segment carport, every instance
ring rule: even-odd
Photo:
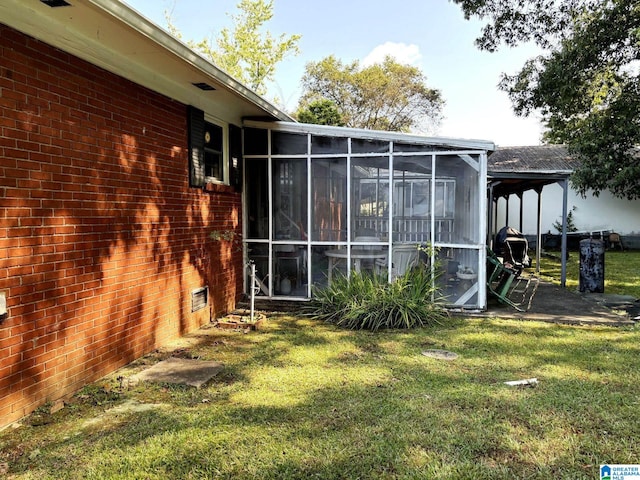
[[[488,196],[487,245],[491,247],[496,233],[504,225],[498,225],[498,217],[499,201],[504,200],[506,212],[505,224],[522,229],[524,216],[533,214],[533,206],[524,206],[523,193],[532,189],[537,195],[536,216],[536,270],[539,274],[540,257],[542,244],[541,237],[542,194],[544,187],[556,183],[563,189],[563,198],[561,210],[562,227],[561,238],[561,286],[566,286],[567,220],[567,196],[569,185],[569,178],[577,163],[569,154],[565,146],[555,145],[543,145],[541,146],[515,147],[499,148],[488,157],[487,175],[488,181]],[[519,199],[519,217],[516,224],[509,219],[509,203],[514,195]]]

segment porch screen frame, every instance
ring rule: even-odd
[[[247,159],[260,159],[267,162],[268,200],[268,238],[243,238],[245,261],[250,257],[246,246],[253,243],[267,244],[268,248],[268,272],[261,272],[269,278],[266,286],[269,293],[263,297],[270,299],[291,300],[306,300],[311,297],[314,276],[311,261],[314,247],[346,248],[347,252],[346,273],[351,274],[351,248],[368,246],[355,241],[353,234],[352,187],[352,163],[354,159],[387,158],[388,172],[388,211],[389,233],[386,240],[372,245],[387,250],[389,279],[391,279],[391,263],[393,242],[394,165],[404,157],[423,157],[430,165],[430,223],[429,242],[436,249],[441,248],[470,250],[477,252],[478,263],[474,267],[478,273],[477,282],[473,290],[455,301],[452,307],[486,309],[486,276],[485,267],[486,257],[484,240],[486,236],[486,149],[446,149],[427,144],[417,144],[408,151],[395,148],[396,144],[408,142],[388,140],[388,152],[356,153],[352,152],[352,138],[362,139],[351,129],[340,130],[338,137],[346,137],[346,151],[312,153],[314,136],[321,135],[327,137],[327,133],[300,132],[300,125],[289,130],[278,123],[272,126],[250,127],[267,130],[267,153],[244,155],[242,173],[245,186],[247,176],[251,174],[244,164]],[[472,199],[476,205],[474,211],[477,216],[479,229],[476,233],[477,243],[460,243],[439,240],[436,236],[436,224],[435,207],[436,185],[439,180],[436,159],[449,156],[461,159],[477,172],[476,197]],[[330,241],[317,240],[313,238],[313,159],[328,159],[332,158],[346,159],[346,240]],[[286,158],[306,162],[306,194],[307,210],[306,225],[307,239],[288,240],[274,238],[273,199],[274,190],[273,161]],[[287,244],[306,252],[305,295],[276,295],[274,281],[274,246]],[[306,134],[307,153],[291,154],[272,154],[272,135],[273,131]],[[251,192],[243,188],[243,212],[246,212],[247,199]],[[467,300],[477,294],[477,304],[466,305]],[[243,215],[243,232],[248,232],[248,219]],[[431,257],[431,265],[435,265],[435,257]],[[246,290],[247,275],[243,275]],[[334,143],[343,145],[344,141]]]

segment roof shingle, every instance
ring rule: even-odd
[[[572,157],[565,146],[559,145],[543,145],[539,146],[532,146],[510,147],[499,148],[488,157],[488,172],[490,176],[493,173],[540,173],[545,172],[570,173],[579,165],[579,161]]]

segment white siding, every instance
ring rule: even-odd
[[[606,230],[615,231],[622,234],[640,234],[640,200],[629,201],[617,198],[607,192],[602,192],[598,198],[589,194],[585,199],[569,188],[568,197],[568,212],[573,212],[573,222],[579,231],[595,231]],[[536,235],[536,219],[537,195],[533,190],[523,194],[523,226],[519,225],[520,200],[516,195],[512,195],[509,200],[509,224],[526,234]],[[562,188],[557,183],[543,187],[542,196],[542,221],[541,232],[558,233],[553,226],[554,222],[560,220],[562,211]],[[505,224],[506,202],[503,198],[498,203],[498,212],[497,231]]]

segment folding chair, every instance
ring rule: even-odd
[[[521,312],[529,310],[534,296],[539,284],[539,279],[533,275],[521,276],[522,270],[517,268],[513,268],[503,264],[491,249],[487,248],[487,254],[488,268],[487,285],[488,291],[502,303],[508,305]]]

